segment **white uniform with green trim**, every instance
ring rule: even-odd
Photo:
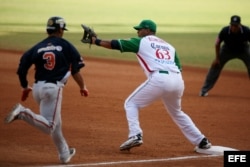
[[[128,137],[134,136],[140,133],[142,134],[142,130],[139,123],[139,109],[146,106],[150,104],[154,101],[160,99],[162,100],[166,109],[173,120],[178,126],[189,141],[194,145],[198,145],[200,141],[205,137],[195,125],[188,115],[184,113],[181,109],[181,98],[183,94],[184,88],[184,84],[181,73],[181,67],[175,48],[171,45],[163,40],[153,35],[150,35],[142,38],[132,38],[128,40],[118,40],[120,47],[120,52],[133,52],[137,54],[137,58],[147,77],[147,80],[138,87],[126,100],[124,105],[128,122],[129,129],[129,133]],[[156,114],[153,110],[151,114]]]

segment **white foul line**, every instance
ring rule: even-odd
[[[105,162],[93,163],[77,164],[60,165],[44,166],[42,167],[78,167],[91,166],[108,165],[126,164],[137,163],[143,163],[156,162],[173,161],[183,160],[192,159],[206,158],[213,157],[218,157],[222,155],[204,155],[202,156],[188,156],[180,157],[168,158],[156,159],[140,160],[131,160],[127,161]]]

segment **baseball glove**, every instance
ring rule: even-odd
[[[81,42],[86,43],[92,44],[92,37],[97,37],[97,36],[93,29],[92,29],[85,25],[81,24],[82,27],[84,31],[83,36],[81,40]]]

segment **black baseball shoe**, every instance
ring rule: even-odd
[[[200,97],[204,97],[208,96],[208,92],[204,92],[202,90],[199,94]]]
[[[143,144],[142,136],[141,134],[137,134],[137,135],[130,137],[129,138],[129,139],[120,146],[120,151],[128,150],[128,152],[131,148],[136,147],[137,147]]]
[[[212,145],[208,139],[207,138],[203,138],[199,144],[198,147],[201,149],[209,149]]]

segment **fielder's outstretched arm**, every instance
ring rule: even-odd
[[[120,46],[118,40],[102,40],[95,37],[92,37],[92,44],[96,44],[97,46],[101,46],[105,48],[112,49],[120,50]]]

